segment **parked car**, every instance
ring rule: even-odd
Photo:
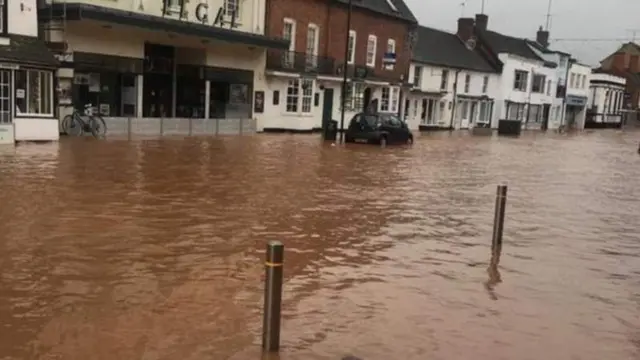
[[[374,114],[364,113],[357,113],[351,120],[345,134],[345,142],[350,143],[356,142],[378,144],[385,146],[389,144],[413,144],[413,136],[406,123],[402,121],[394,114],[378,113]]]

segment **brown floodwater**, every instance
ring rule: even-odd
[[[637,151],[640,132],[601,131],[574,135],[528,134],[518,139],[441,134],[420,137],[412,148],[334,147],[322,144],[317,136],[267,135],[209,138],[118,140],[64,139],[58,144],[29,144],[0,150],[0,359],[259,360],[260,345],[264,244],[269,240],[282,240],[286,247],[281,360],[332,360],[350,354],[369,360],[498,359],[592,360],[640,358],[640,156]],[[509,184],[504,243],[497,271],[488,271],[495,187],[503,181]]]

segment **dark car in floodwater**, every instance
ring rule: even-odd
[[[350,143],[358,142],[362,143],[379,144],[383,146],[390,144],[413,144],[413,136],[406,123],[399,119],[398,115],[383,113],[357,113],[351,120],[348,128],[345,133],[345,142]]]

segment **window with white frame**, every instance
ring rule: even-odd
[[[347,54],[348,56],[347,60],[348,64],[353,64],[355,61],[355,53],[356,37],[356,33],[354,30],[350,30],[349,32],[348,45],[348,49]]]
[[[166,10],[165,8],[165,13],[171,14],[180,12],[182,5],[183,0],[164,0],[165,2]]]
[[[17,115],[30,115],[53,116],[53,74],[51,71],[23,69],[15,71],[15,76],[14,85],[16,94],[15,99],[16,111]]]
[[[227,21],[231,21],[231,19],[239,19],[240,17],[240,0],[224,0],[224,14],[225,18]],[[185,0],[181,0],[179,1],[183,1]]]
[[[449,71],[443,69],[442,71],[441,80],[441,84],[440,89],[444,91],[445,91],[448,89]]]
[[[398,109],[399,97],[400,91],[398,87],[383,87],[381,90],[380,112],[386,112],[397,113]]]
[[[488,92],[489,76],[484,76],[483,80],[482,93],[485,94]]]
[[[516,120],[523,121],[525,118],[525,110],[526,104],[522,103],[518,103],[506,101],[507,107],[507,119],[510,120]]]
[[[366,64],[367,66],[371,67],[375,67],[376,52],[377,42],[377,37],[374,35],[369,35],[367,43]]]
[[[307,30],[307,37],[306,42],[307,40],[306,55],[306,62],[308,66],[316,66],[317,64],[318,47],[319,37],[319,29],[317,25],[313,24],[309,24]]]
[[[576,79],[576,75],[575,73],[571,73],[570,78],[570,88],[574,88],[575,86]]]
[[[528,122],[537,123],[541,122],[543,113],[542,109],[543,111],[542,105],[537,105],[531,104],[529,105],[528,114]]]
[[[415,66],[414,69],[414,73],[413,86],[416,88],[421,88],[422,67],[420,66]]]
[[[477,123],[480,123],[485,124],[489,122],[490,114],[490,104],[487,102],[483,101],[481,102],[480,102],[478,118],[477,119]]]
[[[526,71],[519,70],[515,70],[514,77],[514,90],[523,91],[527,91],[528,81],[528,72]]]
[[[296,22],[291,19],[285,18],[283,25],[283,39],[290,41],[289,48],[289,52],[285,52],[283,58],[283,67],[288,68],[293,67],[295,58],[295,53],[294,55],[295,47],[295,42]]]
[[[465,76],[465,80],[464,91],[465,93],[469,93],[470,90],[471,76],[470,74],[466,74]]]
[[[11,70],[6,70],[0,69],[0,124],[4,124],[11,123],[11,93]]]
[[[366,84],[361,82],[356,82],[347,85],[346,90],[347,92],[345,98],[345,109],[351,111],[363,111],[364,107],[364,93],[366,88]]]
[[[286,113],[310,113],[312,108],[312,102],[314,86],[314,81],[310,79],[292,79],[288,82],[286,98]]]
[[[384,87],[381,90],[380,112],[387,112],[389,111],[390,101],[390,88],[388,87]]]
[[[400,91],[399,87],[392,87],[391,90],[391,107],[390,111],[394,113],[398,113],[399,105]]]
[[[538,93],[543,94],[545,90],[546,79],[545,75],[538,74],[534,74],[532,80],[532,87],[531,91],[534,93]]]
[[[396,54],[396,43],[394,39],[388,39],[387,45],[386,54],[393,54],[394,57]],[[384,64],[384,68],[387,70],[393,70],[395,66],[393,63],[389,63],[391,64]]]

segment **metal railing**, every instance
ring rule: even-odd
[[[267,69],[274,70],[302,73],[318,74],[333,75],[335,67],[335,61],[333,58],[311,55],[305,53],[290,51],[275,49],[270,49],[267,54]]]

